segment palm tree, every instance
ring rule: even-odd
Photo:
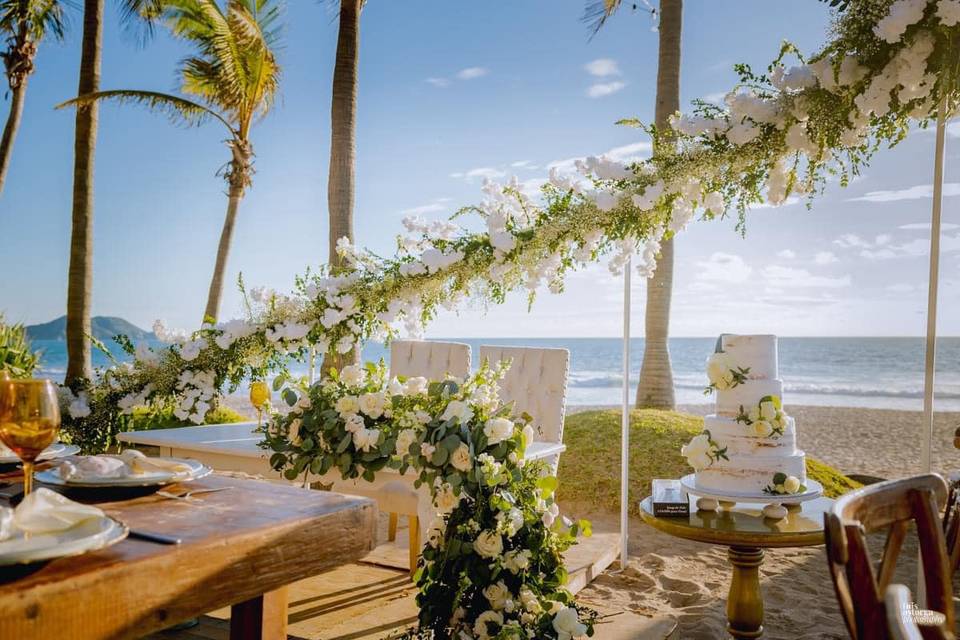
[[[98,105],[94,103],[76,112],[72,224],[68,278],[66,334],[68,360],[65,382],[69,385],[82,378],[90,378],[92,373],[90,336],[91,331],[92,271],[93,239],[93,193],[94,159],[98,122]],[[88,94],[99,90],[102,47],[104,0],[84,0],[83,26],[78,94]]]
[[[343,237],[353,240],[353,217],[355,172],[357,93],[358,88],[359,22],[364,0],[340,0],[338,37],[332,88],[331,117],[331,141],[328,184],[329,248],[329,261],[332,268],[340,267],[341,261],[336,249],[338,240]],[[339,369],[345,364],[356,361],[358,354],[351,352],[342,356],[335,353],[329,353],[324,360],[321,371],[326,372],[332,367]]]
[[[273,49],[278,41],[277,21],[281,13],[276,0],[227,0],[225,12],[215,0],[165,0],[159,10],[159,17],[176,36],[193,44],[199,52],[183,60],[180,67],[183,93],[197,97],[199,101],[164,93],[140,90],[119,90],[83,92],[76,98],[64,103],[60,107],[75,105],[80,113],[88,110],[102,100],[136,103],[167,115],[175,122],[196,126],[210,119],[220,122],[228,130],[231,158],[221,172],[228,186],[228,204],[204,314],[204,321],[217,320],[229,252],[239,206],[246,190],[252,183],[254,153],[250,138],[251,125],[268,113],[273,104],[279,87],[280,71]]]
[[[675,400],[673,378],[668,343],[674,260],[674,238],[670,237],[662,241],[654,276],[648,281],[645,317],[645,348],[636,397],[637,408],[675,409]],[[679,85],[682,23],[682,0],[661,0],[659,11],[659,45],[655,116],[655,124],[658,135],[658,145],[653,153],[673,153],[673,147],[669,117],[679,109]],[[620,6],[622,0],[604,0],[588,6],[586,16],[594,25],[595,33]]]
[[[59,0],[0,0],[0,34],[6,37],[7,49],[0,54],[3,60],[8,84],[11,94],[11,105],[0,143],[0,193],[2,193],[24,107],[28,79],[35,69],[34,61],[39,43],[49,34],[60,40],[64,37],[64,25],[63,6]]]

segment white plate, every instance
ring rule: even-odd
[[[702,489],[696,483],[695,474],[689,474],[680,479],[682,488],[689,493],[697,496],[741,503],[786,504],[794,504],[815,499],[823,495],[822,485],[816,481],[808,478],[806,482],[807,491],[801,494],[775,495],[760,493],[724,492]]]
[[[57,442],[49,446],[39,455],[37,460],[40,461],[55,459],[77,454],[81,449],[76,445],[61,443]],[[0,465],[9,464],[20,464],[20,459],[15,455],[0,455]]]
[[[16,533],[13,538],[0,542],[0,566],[23,564],[76,555],[105,548],[126,538],[129,532],[125,525],[107,516],[87,520],[69,529],[55,533],[33,534],[26,538],[22,532]]]
[[[51,469],[35,473],[35,479],[43,484],[66,487],[100,488],[143,487],[159,486],[181,482],[186,482],[202,478],[212,473],[212,468],[195,460],[175,458],[164,458],[187,464],[191,468],[190,472],[184,473],[160,472],[153,472],[122,477],[104,478],[86,478],[82,480],[64,480],[60,475],[57,469]]]

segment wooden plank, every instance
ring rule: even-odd
[[[54,561],[26,576],[14,577],[10,571],[0,571],[0,638],[57,638],[61,640],[138,637],[217,608],[244,601],[361,557],[372,549],[376,524],[376,506],[367,499],[241,479],[212,477],[191,483],[191,489],[231,486],[230,490],[209,494],[200,502],[168,501],[153,495],[98,505],[134,528],[181,536],[185,543],[175,547],[129,539],[100,552]]]

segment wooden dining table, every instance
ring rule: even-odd
[[[32,566],[0,568],[0,639],[79,640],[136,638],[231,604],[230,640],[286,639],[287,585],[361,558],[374,547],[377,512],[375,502],[365,498],[304,489],[287,485],[217,475],[165,489],[177,495],[189,490],[230,488],[197,496],[189,500],[165,498],[157,494],[110,496],[70,495],[82,501],[93,503],[134,530],[181,538],[181,545],[159,544],[130,537],[106,549]]]

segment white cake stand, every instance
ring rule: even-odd
[[[721,503],[739,503],[788,505],[794,505],[815,499],[823,495],[822,485],[815,480],[807,479],[806,484],[807,490],[801,494],[776,495],[761,493],[722,492],[700,488],[696,483],[695,474],[689,474],[680,479],[682,488],[688,493],[703,498],[712,498]]]

